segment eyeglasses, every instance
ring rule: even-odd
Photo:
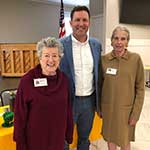
[[[43,53],[42,56],[43,57],[47,59],[51,59],[50,58],[54,60],[57,60],[60,56],[57,54],[50,54],[52,55],[45,53]]]

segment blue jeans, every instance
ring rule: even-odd
[[[77,146],[77,150],[89,150],[90,141],[89,140],[89,135],[92,128],[93,122],[95,111],[95,91],[92,95],[88,96],[76,96],[76,99],[74,100],[73,107],[73,112],[74,122],[75,122],[77,126],[78,140]],[[69,150],[69,149],[66,144],[65,146],[65,150]]]

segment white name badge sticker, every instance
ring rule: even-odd
[[[116,75],[117,73],[117,69],[111,68],[107,68],[106,73],[107,74]]]
[[[39,79],[34,79],[34,87],[37,87],[48,86],[47,79],[45,78],[37,78]]]

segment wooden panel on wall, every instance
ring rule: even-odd
[[[15,77],[19,77],[23,75],[32,68],[39,63],[38,58],[36,54],[36,44],[2,44],[0,45],[1,61],[1,74],[2,76]]]

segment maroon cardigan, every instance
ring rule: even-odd
[[[17,92],[15,103],[14,131],[14,139],[16,142],[17,150],[64,150],[64,142],[66,139],[68,143],[72,143],[73,129],[73,123],[72,112],[70,102],[70,96],[68,80],[64,73],[57,69],[57,75],[53,76],[44,76],[42,73],[40,64],[38,66],[31,70],[25,75],[21,79]],[[38,87],[34,87],[33,80],[37,78],[46,78],[49,86]]]

